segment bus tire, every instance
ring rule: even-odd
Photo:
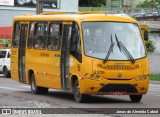
[[[83,103],[85,100],[86,95],[85,94],[81,94],[80,91],[80,89],[79,84],[77,79],[74,83],[74,98],[76,102]]]
[[[4,78],[9,78],[10,77],[10,73],[8,69],[6,68],[8,67],[4,67],[3,70],[3,74]]]
[[[31,91],[35,94],[47,94],[48,92],[48,88],[47,88],[36,86],[36,82],[34,74],[32,74],[31,79]]]
[[[47,94],[48,92],[48,88],[40,87],[41,92],[39,93],[42,94]]]
[[[142,98],[142,95],[130,95],[130,98],[132,102],[140,102]]]

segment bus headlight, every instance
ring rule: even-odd
[[[95,76],[95,80],[98,80],[99,78],[99,76]]]
[[[90,74],[90,78],[93,78],[95,76],[92,74]]]
[[[147,78],[146,74],[145,76],[144,74],[143,79],[146,80]]]
[[[138,79],[141,80],[143,79],[143,76],[138,76]]]
[[[147,78],[147,76],[145,75],[141,76],[138,76],[138,79],[141,80],[146,80]]]

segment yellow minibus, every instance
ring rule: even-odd
[[[104,12],[80,12],[76,13],[56,12],[48,12],[37,15],[31,15],[29,14],[21,16],[16,16],[13,20],[13,31],[11,49],[11,78],[22,83],[29,84],[33,93],[38,94],[43,94],[47,93],[49,88],[61,90],[69,92],[73,92],[75,101],[80,102],[84,102],[87,94],[104,95],[129,95],[132,102],[138,102],[142,99],[142,95],[146,94],[148,89],[150,72],[149,71],[148,60],[145,46],[140,27],[135,19],[128,17],[119,16],[108,14]]]

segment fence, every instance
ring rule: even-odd
[[[132,16],[135,14],[144,13],[151,13],[157,11],[157,9],[149,8],[142,8],[144,9],[140,8],[125,8],[111,7],[113,8],[109,7],[111,8],[107,7],[79,7],[79,11],[105,11],[109,13],[116,14],[124,13],[129,15]]]

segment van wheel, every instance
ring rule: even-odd
[[[48,88],[47,88],[36,86],[36,82],[34,74],[32,74],[31,79],[31,91],[35,94],[47,94],[48,92]]]
[[[7,68],[8,67],[4,67],[3,70],[3,74],[4,78],[9,78],[10,77],[10,73]]]
[[[74,98],[76,102],[83,103],[85,101],[86,95],[85,94],[81,94],[80,91],[80,87],[77,79],[74,84]]]
[[[142,98],[142,95],[130,95],[130,98],[132,102],[140,102]]]

